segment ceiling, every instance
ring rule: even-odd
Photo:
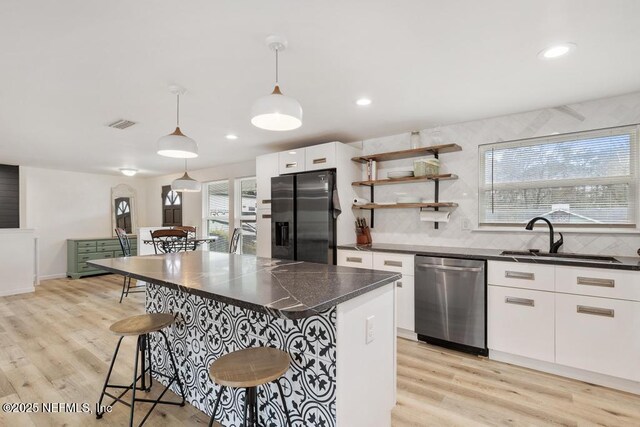
[[[251,159],[262,153],[332,140],[351,141],[427,127],[559,105],[640,90],[640,2],[633,0],[518,0],[460,0],[346,1],[276,0],[264,1],[72,0],[54,2],[46,0],[3,0],[0,4],[0,50],[2,54],[0,96],[0,163],[114,174],[122,167],[134,167],[146,176],[177,172],[184,166],[182,160],[159,157],[155,152],[157,139],[175,128],[175,98],[166,89],[175,82],[188,89],[181,106],[182,131],[199,142],[200,156],[189,163],[190,170]],[[284,133],[260,130],[250,125],[251,102],[273,89],[274,55],[265,45],[264,39],[273,32],[287,37],[290,47],[280,55],[280,81],[284,94],[297,98],[304,108],[303,127]],[[571,55],[554,61],[539,61],[537,53],[552,43],[569,41],[579,45]],[[139,123],[123,131],[105,126],[120,118]],[[374,100],[369,107],[357,107],[354,101],[364,95]],[[235,142],[224,138],[229,131],[240,136]]]

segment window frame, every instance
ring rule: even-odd
[[[502,141],[478,145],[478,191],[477,198],[478,230],[510,230],[524,226],[526,222],[491,222],[483,221],[485,201],[484,196],[487,191],[499,189],[531,189],[589,185],[629,184],[631,188],[630,212],[634,222],[626,224],[602,223],[559,223],[555,228],[579,232],[590,232],[624,230],[635,232],[640,231],[640,124],[631,124],[605,128],[542,136],[509,141]],[[631,135],[630,158],[630,175],[590,178],[524,181],[506,183],[490,184],[485,183],[486,171],[486,152],[493,147],[505,148],[558,143],[583,139],[589,139],[598,138],[598,134],[613,131],[620,135],[627,133]]]
[[[256,200],[256,208],[253,215],[243,215],[242,202],[242,182],[252,180],[257,184],[257,176],[247,176],[247,177],[234,178],[234,228],[240,228],[241,232],[239,247],[244,248],[244,235],[242,232],[242,225],[243,221],[252,221],[257,227],[257,197]],[[257,228],[256,230],[256,238],[257,236]]]
[[[231,222],[233,203],[232,185],[233,179],[228,178],[210,181],[203,184],[206,190],[203,195],[203,204],[205,215],[203,215],[203,227],[204,233],[202,234],[210,238],[209,227],[209,221],[214,220],[226,219],[228,230],[227,241],[231,238],[232,225]],[[211,216],[209,193],[209,185],[214,184],[220,184],[226,182],[228,195],[227,216]],[[214,242],[210,246],[215,244]]]

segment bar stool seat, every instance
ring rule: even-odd
[[[109,328],[112,333],[119,336],[133,336],[142,335],[153,332],[157,332],[173,323],[175,319],[173,315],[166,313],[148,313],[129,317],[113,323]]]
[[[278,349],[267,347],[257,347],[237,351],[223,356],[217,359],[210,367],[210,376],[217,384],[237,388],[241,388],[254,387],[272,382],[280,377],[287,372],[290,366],[290,361],[288,353]]]
[[[215,403],[209,426],[216,426],[215,417],[217,408],[225,387],[238,388],[245,388],[244,416],[245,420],[243,426],[258,426],[257,387],[273,382],[277,384],[281,400],[287,421],[287,425],[292,426],[281,384],[278,380],[290,369],[290,357],[288,353],[275,348],[265,347],[254,347],[233,352],[222,356],[213,362],[209,369],[209,373],[212,380],[221,386]],[[247,417],[247,408],[249,412]]]

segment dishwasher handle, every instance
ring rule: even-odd
[[[461,267],[441,265],[427,264],[416,264],[416,268],[431,269],[450,271],[473,272],[479,272],[483,270],[483,267]]]

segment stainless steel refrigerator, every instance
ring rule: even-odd
[[[276,258],[330,264],[336,264],[336,252],[335,248],[336,236],[335,220],[333,214],[333,193],[335,186],[335,171],[330,170],[279,176],[271,178],[271,213],[272,257]]]

